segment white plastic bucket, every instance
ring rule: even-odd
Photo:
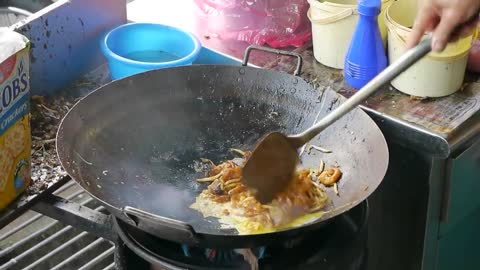
[[[314,55],[317,61],[326,66],[338,69],[343,69],[345,57],[347,52],[356,26],[359,18],[357,7],[357,0],[308,0],[310,7],[308,12],[308,16],[312,24],[312,29],[313,47]],[[386,44],[387,34],[387,30],[384,21],[384,12],[392,0],[382,0],[382,12],[378,18],[380,31],[385,45]]]
[[[468,53],[470,49],[473,35],[449,44],[443,53],[431,53],[417,63],[392,81],[392,86],[398,90],[409,95],[420,97],[440,97],[450,95],[460,89],[463,83],[465,74],[468,57]],[[385,14],[385,21],[388,28],[388,54],[390,63],[394,62],[402,55],[405,50],[406,40],[411,30],[417,11],[418,4],[417,0],[399,0],[391,4],[388,8]]]

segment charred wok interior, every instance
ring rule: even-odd
[[[108,208],[115,215],[126,222],[154,235],[173,241],[206,246],[213,245],[239,247],[252,245],[259,241],[282,241],[305,230],[318,228],[331,218],[344,212],[366,199],[382,180],[388,164],[388,150],[383,136],[373,121],[360,109],[355,110],[326,130],[311,143],[335,150],[321,157],[329,164],[341,164],[343,175],[338,187],[341,196],[335,195],[333,190],[326,190],[332,202],[324,209],[328,212],[313,223],[297,228],[266,234],[239,236],[235,230],[223,230],[215,219],[207,219],[189,207],[204,187],[194,181],[203,175],[195,170],[195,163],[206,156],[216,162],[228,159],[229,148],[250,149],[260,136],[270,131],[294,133],[304,129],[340,103],[344,99],[329,89],[320,94],[300,78],[282,73],[247,67],[219,66],[210,65],[173,68],[142,73],[104,86],[83,99],[68,113],[59,129],[57,145],[60,160],[72,178]],[[309,167],[318,166],[319,155],[303,155],[302,166]]]

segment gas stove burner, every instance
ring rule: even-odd
[[[181,244],[152,236],[117,219],[115,221],[115,226],[121,239],[135,257],[142,259],[162,270],[179,269],[252,269],[252,264],[258,264],[258,269],[263,270],[278,269],[301,270],[315,269],[346,270],[366,270],[368,205],[366,201],[337,218],[329,225],[315,231],[307,231],[302,235],[285,242],[250,248],[231,249],[210,247],[206,248]],[[133,269],[145,269],[135,267]]]
[[[210,249],[205,249],[204,253],[208,260],[216,264],[222,265],[226,265],[234,263],[235,261],[239,261],[243,260],[242,256],[239,254],[234,251],[236,250],[232,250]]]
[[[224,249],[208,248],[204,249],[196,247],[191,247],[187,245],[183,244],[181,245],[183,252],[184,256],[188,258],[192,258],[192,252],[196,254],[203,254],[203,256],[211,262],[218,265],[229,265],[241,262],[245,260],[241,249]],[[259,248],[249,249],[258,261],[264,258],[266,247],[260,247]]]

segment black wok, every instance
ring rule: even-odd
[[[317,167],[321,158],[328,166],[339,165],[344,174],[339,184],[340,197],[329,188],[330,203],[326,209],[327,213],[317,220],[301,227],[267,234],[251,235],[238,235],[235,230],[221,229],[219,223],[213,218],[204,219],[199,212],[188,208],[207,184],[196,183],[195,178],[205,176],[194,169],[194,163],[202,158],[208,158],[217,163],[234,157],[228,148],[250,149],[261,136],[271,131],[279,131],[292,134],[302,131],[345,99],[329,89],[323,92],[313,89],[304,79],[284,73],[249,67],[207,65],[170,68],[147,72],[113,82],[93,92],[77,103],[62,121],[57,137],[57,149],[60,160],[67,172],[89,193],[108,208],[113,215],[130,225],[161,238],[194,245],[222,247],[239,247],[262,244],[272,241],[281,241],[305,230],[315,229],[362,202],[376,189],[384,177],[388,164],[388,149],[382,133],[373,121],[360,109],[356,109],[320,134],[312,143],[333,150],[331,154],[301,155],[302,166]]]

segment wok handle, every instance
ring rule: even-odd
[[[280,50],[266,47],[254,45],[251,45],[246,49],[243,61],[242,66],[247,66],[250,57],[251,51],[256,50],[275,54],[280,55],[295,57],[297,58],[297,64],[294,73],[295,77],[300,75],[303,64],[303,60],[300,54],[297,53]]]
[[[149,231],[153,230],[157,232],[157,235],[160,235],[167,239],[175,241],[181,241],[187,243],[199,243],[195,232],[192,226],[186,223],[177,220],[159,216],[130,206],[123,207],[123,212],[125,216],[135,223],[135,225],[141,229],[145,229]]]

